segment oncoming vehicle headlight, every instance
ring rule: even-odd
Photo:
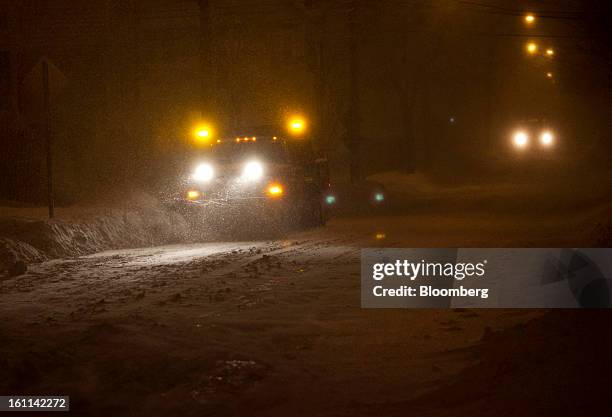
[[[523,148],[527,146],[528,145],[529,137],[527,133],[523,131],[517,131],[513,136],[513,141],[514,145],[518,148]]]
[[[256,181],[262,178],[263,174],[263,167],[261,163],[256,161],[252,161],[245,164],[242,173],[242,179],[248,181]]]
[[[554,136],[552,132],[550,131],[543,131],[540,137],[540,141],[542,145],[547,146],[547,147],[553,145],[554,141]]]
[[[204,163],[197,166],[192,176],[192,179],[199,182],[207,182],[211,181],[214,176],[214,171],[213,167],[209,164]]]

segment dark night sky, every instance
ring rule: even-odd
[[[53,129],[58,157],[58,181],[67,196],[90,184],[139,177],[150,180],[143,172],[170,172],[179,149],[187,148],[190,129],[214,95],[213,119],[219,129],[276,123],[292,112],[304,112],[317,121],[317,141],[342,168],[353,127],[360,144],[357,154],[366,173],[408,165],[425,170],[445,170],[486,159],[497,151],[502,136],[519,120],[534,116],[555,120],[568,133],[600,151],[609,147],[606,109],[610,109],[610,53],[604,17],[609,16],[607,2],[547,1],[536,2],[431,0],[415,1],[251,1],[211,1],[210,21],[203,19],[198,1],[125,0],[80,2],[23,0],[2,2],[3,104],[4,155],[2,193],[10,198],[23,198],[24,183],[34,188],[41,180],[40,132],[33,105],[41,95],[26,82],[40,58],[46,56],[66,80],[62,91],[53,97]],[[523,45],[530,39],[556,50],[556,58],[527,57]],[[528,29],[522,20],[524,10],[538,13],[536,25]],[[202,43],[204,22],[210,22],[211,44]],[[350,115],[351,96],[356,99],[356,111]],[[351,32],[349,23],[352,9],[355,31]],[[554,81],[546,80],[546,72],[554,72]],[[351,66],[351,41],[356,47]],[[351,91],[351,73],[357,78]]]

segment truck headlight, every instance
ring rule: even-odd
[[[207,182],[211,181],[214,176],[214,171],[213,167],[209,164],[204,163],[197,166],[192,176],[192,179],[199,182]]]
[[[256,161],[252,161],[245,164],[242,173],[242,179],[248,181],[256,181],[262,178],[263,174],[263,168],[262,164]]]

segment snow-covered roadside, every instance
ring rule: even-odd
[[[542,212],[583,209],[587,209],[610,203],[612,182],[612,175],[608,174],[589,177],[557,173],[553,175],[536,177],[529,179],[522,178],[494,181],[483,177],[479,182],[448,184],[438,182],[422,174],[405,174],[395,171],[390,171],[369,176],[368,180],[383,185],[394,198],[399,205],[418,206],[428,206],[434,203],[442,203],[446,206],[463,207],[486,207],[486,209],[505,210],[528,209],[532,211],[536,209]]]
[[[385,188],[389,197],[388,207],[400,212],[425,210],[431,212],[441,208],[446,211],[478,211],[517,215],[533,218],[539,216],[550,218],[555,216],[565,218],[565,223],[575,224],[590,241],[594,247],[610,247],[612,243],[612,175],[600,175],[589,178],[556,175],[546,178],[537,178],[532,181],[501,182],[482,180],[481,182],[450,185],[437,183],[431,179],[421,174],[405,174],[395,171],[391,171],[370,176],[367,180],[374,184],[379,184]]]
[[[185,218],[178,213],[167,209],[150,196],[141,194],[117,206],[95,204],[59,209],[56,219],[50,220],[45,219],[46,210],[42,208],[14,207],[0,207],[0,276],[5,275],[13,276],[24,273],[29,263],[35,263],[54,258],[84,255],[109,249],[150,246],[188,241],[193,235],[193,231]]]

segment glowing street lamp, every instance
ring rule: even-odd
[[[532,25],[535,21],[535,17],[533,14],[529,13],[525,15],[524,20],[527,25]]]
[[[548,79],[553,79],[554,75],[552,72],[548,72],[547,71],[546,76]]]
[[[555,53],[554,49],[550,48],[547,48],[545,52],[546,56],[551,57],[553,57]]]
[[[534,42],[528,42],[526,45],[526,50],[529,54],[533,55],[533,54],[537,53],[538,49],[538,45]]]

